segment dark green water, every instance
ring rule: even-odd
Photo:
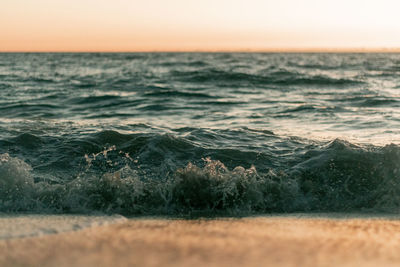
[[[136,54],[0,54],[0,211],[7,212],[21,211],[54,213],[63,212],[102,212],[130,214],[185,214],[193,212],[207,212],[223,214],[310,211],[374,211],[397,212],[400,207],[400,146],[400,54],[333,54],[140,53]]]

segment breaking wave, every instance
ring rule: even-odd
[[[350,211],[375,211],[398,212],[400,207],[400,147],[392,145],[382,147],[370,146],[361,147],[341,140],[337,140],[317,146],[292,158],[276,158],[279,162],[271,162],[273,157],[264,156],[263,160],[257,162],[257,166],[250,164],[252,156],[243,151],[230,151],[231,161],[226,157],[229,167],[217,158],[223,158],[224,152],[202,148],[183,140],[165,135],[153,137],[123,135],[116,132],[102,132],[91,137],[93,143],[98,142],[102,144],[118,143],[102,150],[74,157],[74,153],[66,153],[70,158],[59,157],[57,161],[49,162],[44,171],[40,166],[31,166],[19,158],[8,154],[0,154],[0,211],[71,212],[83,212],[98,211],[131,215],[136,214],[164,214],[177,215],[197,213],[244,214],[279,212]],[[59,172],[68,173],[68,179],[51,178],[57,171],[55,166],[59,167]],[[24,135],[18,140],[37,142],[32,136]],[[87,146],[84,150],[96,150],[96,146],[91,147]]]

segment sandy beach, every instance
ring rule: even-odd
[[[0,240],[0,266],[170,266],[400,266],[400,220],[389,217],[382,218],[374,217],[334,217],[294,215],[296,216],[277,216],[186,220],[159,218],[137,218],[109,225],[93,227],[76,231],[32,237]]]

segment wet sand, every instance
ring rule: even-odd
[[[185,220],[157,218],[138,218],[110,225],[93,227],[77,231],[43,236],[0,240],[0,266],[171,266],[400,266],[400,222],[398,218],[345,217],[297,216],[278,216]]]

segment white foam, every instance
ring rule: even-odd
[[[3,154],[0,154],[0,191],[11,190],[23,190],[27,187],[29,187],[33,184],[33,180],[30,174],[31,166],[26,163],[18,158],[11,157],[7,153]]]

